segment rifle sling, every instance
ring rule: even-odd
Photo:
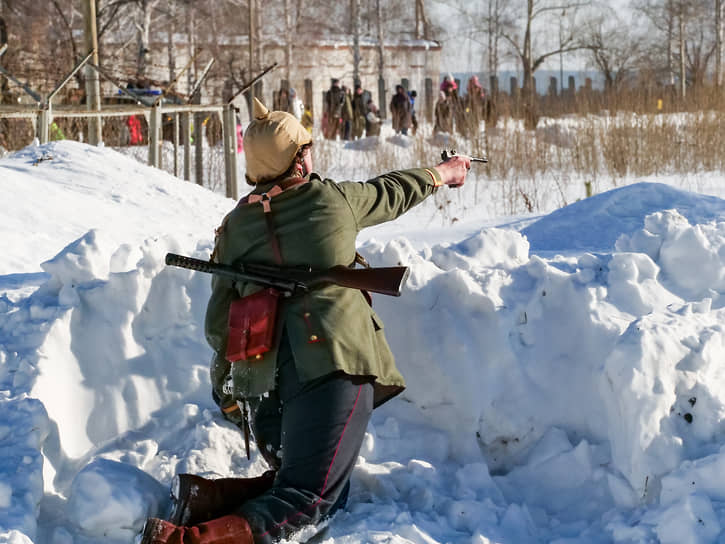
[[[293,177],[286,179],[275,185],[268,191],[261,194],[251,194],[243,199],[243,203],[252,204],[258,202],[262,202],[265,220],[274,257],[278,265],[282,266],[282,256],[279,241],[275,231],[274,224],[271,215],[271,199],[275,196],[289,189],[308,182],[307,179],[300,177]]]
[[[307,179],[300,177],[294,177],[286,179],[275,185],[268,191],[260,195],[256,194],[250,194],[243,198],[240,204],[253,204],[260,201],[263,207],[265,221],[267,228],[270,242],[275,260],[280,267],[282,264],[282,257],[281,248],[275,230],[271,212],[271,199],[275,196],[282,193],[287,190],[308,182]],[[250,431],[249,418],[246,399],[244,401],[244,409],[242,414],[244,435],[247,457],[249,460],[250,450],[249,446],[250,436]]]

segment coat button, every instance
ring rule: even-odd
[[[314,342],[318,340],[318,336],[316,335],[311,335],[309,338],[310,341]]]

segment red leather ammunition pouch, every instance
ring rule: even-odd
[[[228,327],[229,325],[226,359],[231,362],[259,358],[273,347],[275,339],[275,329],[280,292],[273,288],[267,288],[234,301],[230,304]]]

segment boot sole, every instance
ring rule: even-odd
[[[177,475],[173,478],[170,490],[171,500],[171,508],[168,516],[168,520],[175,525],[185,525],[189,518],[189,513],[187,507],[188,501],[181,499],[190,497],[191,489],[191,485],[185,484],[182,481],[181,475]]]

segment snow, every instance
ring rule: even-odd
[[[400,220],[364,231],[357,242],[373,266],[407,264],[412,273],[401,298],[375,297],[375,306],[409,388],[374,413],[354,472],[349,506],[337,515],[317,542],[460,543],[556,542],[561,544],[626,542],[703,543],[725,541],[725,366],[725,205],[722,175],[708,177],[709,194],[685,191],[693,181],[673,177],[633,181],[597,195],[542,216],[496,217],[490,213],[496,183],[476,189],[473,178],[460,192],[444,189]],[[132,543],[147,516],[166,512],[170,480],[181,471],[212,477],[258,475],[267,468],[252,443],[252,461],[247,461],[240,432],[222,419],[211,399],[207,364],[211,355],[203,336],[203,317],[210,290],[209,276],[163,265],[168,250],[206,259],[212,246],[213,229],[235,202],[109,149],[67,141],[29,147],[0,159],[0,184],[4,197],[0,286],[0,544]],[[338,149],[343,164],[372,147],[362,143]],[[399,152],[409,152],[409,142],[399,136]]]

